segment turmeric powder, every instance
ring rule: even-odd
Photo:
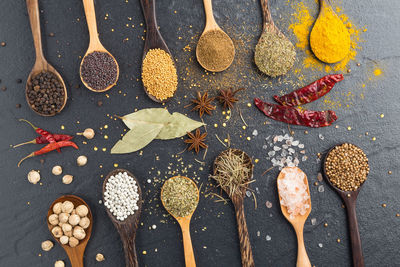
[[[340,61],[346,57],[349,53],[350,49],[350,35],[348,30],[336,14],[332,10],[330,7],[326,6],[322,8],[321,13],[314,26],[311,32],[310,39],[310,45],[313,52],[317,58],[324,62],[329,63],[335,63]]]

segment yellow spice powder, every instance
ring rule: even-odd
[[[150,49],[147,53],[143,61],[142,68],[142,79],[144,87],[147,89],[148,93],[156,98],[161,101],[165,100],[173,96],[175,91],[176,91],[178,82],[177,73],[174,63],[171,57],[168,53],[161,49],[157,48],[158,49]]]

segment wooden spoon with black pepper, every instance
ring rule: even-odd
[[[144,17],[146,24],[146,35],[145,42],[143,50],[142,59],[142,63],[150,49],[160,49],[166,52],[170,56],[172,60],[174,59],[168,47],[159,30],[159,27],[157,23],[156,14],[156,0],[140,0]],[[155,102],[160,103],[164,103],[171,99],[173,96],[163,100],[157,98],[149,92],[145,86],[144,87],[145,92],[149,98]],[[176,67],[174,63],[175,70]]]
[[[89,240],[90,239],[93,225],[93,219],[92,214],[90,208],[86,202],[78,196],[72,195],[64,195],[55,200],[51,205],[48,211],[47,217],[46,221],[47,221],[48,228],[50,232],[53,237],[63,248],[67,254],[70,260],[72,267],[83,267],[84,265],[83,260],[85,249]],[[60,243],[59,238],[54,237],[52,230],[55,226],[51,225],[48,220],[49,216],[53,214],[53,206],[57,203],[66,201],[70,201],[74,204],[74,208],[80,205],[85,205],[88,209],[88,214],[87,216],[90,221],[90,225],[85,231],[86,235],[84,239],[79,241],[79,244],[75,247],[71,247],[67,244],[64,245]]]
[[[66,105],[67,99],[67,93],[66,86],[62,77],[53,66],[48,63],[44,56],[42,47],[41,32],[38,0],[26,0],[26,2],[33,38],[36,56],[36,60],[34,65],[27,79],[25,93],[27,102],[29,106],[33,111],[42,116],[53,116],[62,111]],[[58,81],[62,84],[63,88],[64,96],[63,102],[61,107],[53,113],[49,114],[45,114],[38,111],[30,104],[29,99],[28,91],[31,84],[32,79],[42,71],[47,72],[53,73],[57,77]]]
[[[137,203],[138,209],[133,215],[129,215],[124,221],[118,221],[106,206],[105,208],[107,213],[118,232],[122,241],[125,255],[125,263],[127,267],[139,267],[137,256],[135,241],[137,229],[141,212],[143,201],[141,188],[139,183],[137,179],[133,174],[128,171],[124,169],[115,169],[108,174],[105,179],[103,183],[102,196],[103,194],[103,204],[104,202],[104,194],[106,190],[106,185],[110,177],[117,174],[121,172],[127,172],[127,174],[135,180],[138,188],[139,200]]]
[[[329,154],[334,149],[338,146],[343,145],[342,143],[331,148],[327,153],[323,161],[323,173],[326,180],[331,186],[339,195],[342,199],[346,207],[349,225],[349,229],[351,241],[352,254],[353,258],[353,266],[358,267],[364,267],[364,261],[360,236],[357,217],[356,212],[356,201],[359,193],[361,189],[362,184],[354,191],[344,191],[333,185],[327,174],[326,163],[327,158]]]
[[[253,176],[253,170],[254,166],[250,157],[244,152],[238,149],[229,149],[220,153],[220,155],[215,159],[214,164],[214,176],[217,176],[219,171],[218,164],[219,161],[224,160],[225,154],[232,153],[239,156],[243,156],[243,166],[248,169],[248,177],[243,177],[241,186],[238,186],[234,191],[232,188],[222,185],[220,182],[219,185],[228,195],[230,197],[235,208],[240,243],[241,257],[243,267],[254,267],[255,265],[252,253],[252,250],[248,230],[244,212],[244,206],[243,204],[245,195],[248,185],[251,181]]]

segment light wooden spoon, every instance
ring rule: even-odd
[[[85,249],[89,240],[90,239],[93,225],[93,221],[92,214],[90,208],[86,202],[81,198],[74,195],[64,195],[55,200],[50,207],[48,211],[47,218],[47,222],[48,228],[51,234],[56,241],[63,247],[69,258],[71,263],[72,267],[83,267],[84,265],[83,260]],[[90,225],[85,231],[86,235],[84,239],[79,241],[78,246],[74,247],[70,247],[68,244],[64,245],[60,243],[59,238],[54,237],[51,231],[55,226],[50,224],[48,218],[53,212],[53,207],[56,203],[61,202],[61,203],[68,200],[72,202],[75,208],[80,205],[85,205],[89,211],[87,216],[90,221]]]
[[[38,0],[26,0],[27,8],[33,37],[36,56],[36,60],[34,65],[27,79],[25,93],[27,102],[29,106],[33,111],[42,116],[53,116],[62,111],[66,105],[67,99],[67,93],[66,86],[63,79],[53,66],[48,63],[43,54],[41,37],[41,33],[39,11]],[[29,102],[28,92],[28,88],[31,83],[32,78],[42,71],[50,72],[56,75],[57,79],[62,83],[64,92],[64,100],[62,105],[60,109],[53,114],[44,114],[40,113],[33,108],[32,107]]]
[[[205,27],[201,36],[200,37],[200,41],[202,37],[203,37],[209,32],[214,31],[218,31],[223,34],[223,36],[227,39],[230,44],[230,46],[225,48],[228,49],[232,49],[233,51],[233,55],[230,60],[226,65],[218,69],[214,69],[212,66],[208,66],[207,64],[201,56],[199,52],[198,45],[196,48],[196,56],[199,63],[203,68],[209,71],[215,72],[219,72],[223,71],[229,67],[232,63],[234,59],[235,53],[235,49],[233,43],[231,39],[218,25],[213,15],[212,4],[212,0],[203,0],[206,17],[206,22]],[[215,55],[216,58],[219,55]]]
[[[182,231],[183,243],[184,247],[185,263],[186,267],[195,267],[196,265],[190,234],[190,222],[195,209],[192,212],[192,213],[185,217],[177,217],[168,210],[167,209],[164,203],[164,199],[162,198],[165,182],[161,190],[161,200],[168,213],[177,220],[180,226]],[[190,178],[182,176],[176,176],[169,179],[174,179],[179,177],[182,178],[189,180],[194,185],[197,190],[197,203],[199,200],[199,191],[197,185]]]
[[[304,243],[303,233],[304,227],[305,222],[311,211],[311,199],[306,200],[310,207],[304,215],[297,215],[292,219],[289,214],[286,206],[280,204],[282,212],[284,216],[292,225],[296,233],[298,241],[298,249],[297,262],[296,267],[312,267],[309,259],[307,253]],[[299,173],[303,173],[303,171],[296,167],[285,167],[280,173],[278,177],[277,182],[278,184],[279,179],[283,179],[284,175],[283,170],[287,168],[295,168]],[[304,182],[306,185],[308,194],[310,194],[307,176],[304,173]],[[280,203],[282,199],[278,189]]]
[[[104,48],[99,39],[98,35],[96,17],[94,4],[94,0],[83,0],[84,9],[87,23],[89,32],[90,39],[89,46],[87,51],[82,59],[80,66],[80,77],[83,84],[90,90],[94,92],[104,92],[110,90],[114,86],[115,86],[118,80],[119,76],[119,66],[116,60],[112,54]],[[115,81],[111,84],[105,88],[101,90],[96,90],[88,85],[83,79],[81,70],[85,57],[89,54],[94,52],[98,52],[107,53],[111,57],[112,57],[115,63],[117,68],[117,72]]]

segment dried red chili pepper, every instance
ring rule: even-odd
[[[60,141],[58,142],[50,143],[45,146],[41,149],[37,151],[32,152],[32,153],[20,160],[19,164],[18,162],[18,168],[22,162],[26,159],[32,157],[48,153],[55,150],[65,147],[71,146],[75,148],[76,149],[78,149],[78,147],[74,142],[70,141]]]
[[[45,144],[50,142],[43,136],[38,136],[38,137],[30,141],[25,142],[17,145],[14,145],[13,148],[14,148],[27,144]],[[64,134],[53,134],[53,136],[56,142],[63,141],[68,141],[73,139],[73,136]]]
[[[276,104],[267,103],[255,97],[254,101],[255,105],[267,116],[273,119],[291,124],[306,126],[315,128],[328,126],[338,119],[334,111],[329,110],[325,111],[312,111],[310,110],[302,111],[296,108],[292,107],[283,106]]]
[[[342,74],[334,74],[325,76],[318,80],[304,87],[282,96],[274,96],[275,101],[284,106],[297,106],[312,102],[320,98],[329,92],[337,82],[341,81],[344,79]]]
[[[23,119],[18,120],[21,121],[23,121],[29,124],[39,135],[43,136],[47,139],[49,143],[53,143],[56,142],[54,137],[53,134],[33,125],[32,123],[27,120]]]

